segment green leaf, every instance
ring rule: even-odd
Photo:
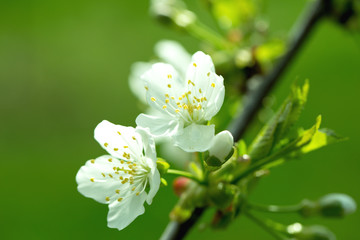
[[[298,119],[305,103],[306,103],[309,87],[308,81],[305,81],[304,85],[301,87],[294,85],[292,86],[290,95],[284,102],[274,117],[270,120],[268,124],[264,126],[249,148],[249,153],[253,161],[257,162],[256,161],[269,155],[279,147],[275,148],[279,143],[283,142],[289,131],[294,124]]]
[[[285,145],[280,149],[264,160],[265,163],[267,161],[266,168],[270,168],[281,164],[285,161],[290,159],[297,158],[307,153],[318,149],[328,145],[334,143],[341,141],[346,140],[346,138],[340,137],[331,130],[327,129],[319,129],[321,122],[321,116],[317,116],[316,122],[314,126],[307,130],[302,130],[299,134],[299,136]]]
[[[329,129],[319,129],[313,136],[311,140],[308,144],[304,146],[300,149],[302,155],[303,154],[310,152],[330,144],[346,140],[348,138],[341,137],[335,134],[335,132]]]
[[[234,28],[242,24],[245,24],[254,19],[257,13],[257,9],[256,4],[254,0],[244,0],[240,1],[236,0],[212,0],[212,6],[213,14],[219,23],[223,28],[228,29]]]

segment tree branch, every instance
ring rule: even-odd
[[[281,58],[268,75],[261,77],[259,86],[254,91],[250,91],[245,104],[243,108],[229,126],[229,128],[236,141],[242,137],[257,112],[262,106],[262,102],[280,78],[284,71],[290,64],[305,41],[316,24],[325,14],[329,8],[330,0],[317,0],[306,10],[304,16],[300,18],[293,29],[291,39],[289,42],[288,51]]]
[[[289,43],[288,50],[284,56],[277,63],[269,74],[262,77],[261,82],[255,90],[249,93],[248,100],[245,104],[242,110],[230,124],[229,128],[234,137],[235,142],[241,139],[256,113],[262,106],[262,102],[272,88],[279,80],[281,75],[286,69],[294,58],[301,47],[318,21],[325,15],[329,8],[331,0],[317,0],[305,11],[305,15],[298,20],[293,31],[292,30],[293,35]],[[193,213],[190,219],[189,219],[183,223],[179,223],[174,221],[170,222],[161,236],[161,240],[176,240],[183,239],[187,233],[199,219],[207,208],[196,208]]]

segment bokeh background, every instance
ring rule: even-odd
[[[0,4],[0,239],[158,239],[168,221],[168,213],[177,200],[170,187],[161,189],[151,206],[146,206],[146,213],[121,232],[106,227],[107,206],[81,196],[76,190],[75,175],[86,160],[105,154],[93,138],[94,127],[103,119],[120,124],[134,126],[139,110],[136,98],[130,92],[127,81],[131,64],[136,61],[145,61],[153,57],[153,46],[160,38],[179,40],[191,52],[198,50],[198,42],[190,37],[163,27],[148,16],[149,1],[128,1],[108,0],[102,1],[76,0],[49,1],[41,0],[22,1],[2,0]],[[314,152],[298,161],[294,161],[274,169],[268,177],[264,178],[252,195],[252,200],[259,203],[290,204],[306,198],[315,199],[329,192],[343,192],[352,196],[360,204],[359,120],[360,58],[360,43],[355,41],[354,37],[332,22],[324,21],[316,29],[273,93],[277,97],[276,106],[287,95],[290,84],[296,79],[310,78],[311,84],[309,100],[301,119],[302,125],[309,127],[320,112],[323,116],[323,126],[335,129],[341,136],[348,136],[350,140]],[[187,239],[272,239],[269,235],[247,219],[240,217],[225,231],[213,231],[203,227],[194,229]],[[307,2],[301,1],[273,0],[268,2],[266,10],[272,31],[287,31]],[[360,217],[358,212],[342,220],[307,219],[303,220],[294,215],[273,216],[284,224],[302,220],[305,224],[321,223],[326,225],[337,234],[338,239],[360,239]],[[191,1],[190,7],[209,20],[198,1]],[[209,221],[210,212],[203,220]]]

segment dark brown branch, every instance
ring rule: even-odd
[[[325,15],[329,8],[330,0],[316,0],[305,12],[305,16],[298,21],[295,28],[294,34],[289,42],[288,50],[284,56],[279,61],[269,74],[263,77],[259,86],[253,91],[249,95],[243,109],[230,125],[229,128],[234,137],[235,142],[241,139],[256,113],[262,106],[262,101],[268,94],[272,88],[278,81],[281,75],[286,69],[294,58],[301,47],[318,21]],[[175,221],[170,222],[166,228],[160,240],[176,240],[183,239],[188,232],[202,215],[206,208],[197,208],[193,213],[190,219],[189,219],[183,223],[173,222]]]
[[[301,23],[295,25],[292,38],[289,42],[288,50],[285,55],[281,58],[268,75],[266,75],[260,79],[260,83],[258,87],[247,96],[247,100],[243,108],[229,126],[229,128],[236,141],[241,139],[247,128],[258,111],[262,106],[263,99],[265,98],[279,79],[296,55],[316,24],[325,14],[329,8],[329,0],[318,0],[311,5],[305,13],[305,16],[301,19]]]

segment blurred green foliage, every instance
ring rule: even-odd
[[[169,187],[161,189],[151,206],[146,206],[146,213],[121,232],[106,227],[107,206],[83,197],[76,191],[75,174],[86,160],[105,154],[93,138],[93,129],[103,118],[122,125],[135,125],[134,118],[139,114],[135,97],[131,95],[127,82],[131,64],[136,61],[149,59],[153,53],[153,45],[162,38],[180,40],[192,53],[198,49],[198,44],[190,37],[167,29],[150,20],[147,1],[67,1],[46,1],[42,0],[22,1],[2,0],[0,4],[0,157],[0,184],[2,192],[0,200],[0,236],[4,239],[96,239],[101,238],[144,239],[158,239],[168,221],[168,215],[177,198]],[[360,132],[358,125],[360,114],[358,107],[360,44],[347,32],[328,20],[319,25],[296,60],[275,90],[274,95],[281,101],[288,93],[289,86],[295,78],[309,78],[311,82],[308,104],[300,120],[301,125],[310,126],[315,116],[321,112],[324,119],[323,125],[335,129],[341,136],[348,136],[350,140],[309,154],[301,161],[294,161],[274,169],[269,176],[261,181],[252,198],[253,202],[283,204],[291,204],[305,198],[317,198],[330,192],[344,192],[354,197],[359,203],[360,195],[357,184],[360,180],[358,148]],[[281,34],[288,30],[304,6],[305,1],[273,0],[266,3],[266,19],[270,20],[270,29]],[[187,239],[214,239],[235,237],[245,239],[268,239],[269,235],[244,218],[239,218],[225,231],[199,231],[195,228]],[[331,220],[304,220],[304,224],[323,223],[336,233],[339,239],[357,239],[360,234],[360,215],[356,213],[341,221]],[[198,1],[188,1],[189,7],[198,13],[204,22],[212,24],[212,20]],[[291,224],[297,216],[278,216],[278,221]],[[253,125],[247,136],[249,141],[260,128],[261,123]]]

